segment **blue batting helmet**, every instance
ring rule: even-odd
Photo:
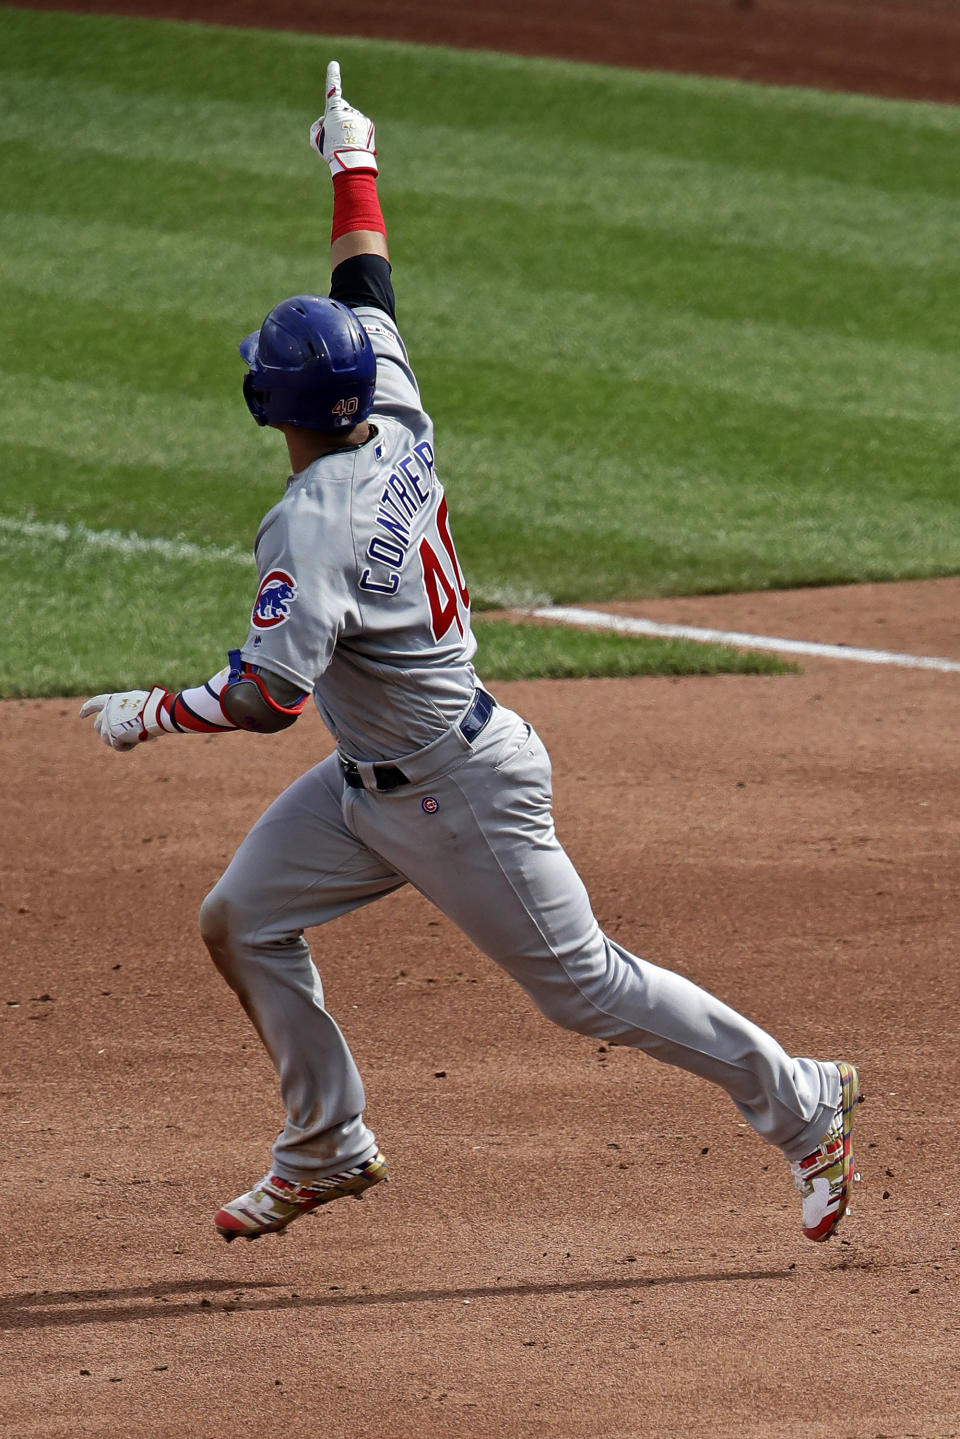
[[[326,431],[353,426],[367,417],[372,411],[376,376],[376,360],[369,339],[352,310],[337,301],[311,295],[297,295],[272,308],[259,331],[252,332],[238,348],[249,369],[243,380],[243,394],[251,414],[260,426],[286,424]]]

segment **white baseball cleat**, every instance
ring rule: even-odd
[[[791,1163],[791,1171],[802,1200],[802,1231],[805,1237],[815,1242],[822,1242],[832,1236],[849,1208],[849,1188],[853,1175],[852,1125],[854,1108],[862,1099],[857,1071],[853,1065],[845,1062],[837,1062],[840,1078],[840,1097],[835,1114],[818,1148],[799,1161]]]
[[[254,1240],[265,1234],[282,1230],[293,1221],[338,1198],[352,1196],[359,1199],[368,1188],[388,1178],[386,1162],[379,1149],[372,1158],[357,1166],[308,1185],[298,1185],[271,1173],[266,1176],[252,1189],[224,1205],[214,1217],[215,1227],[228,1243],[238,1237]]]

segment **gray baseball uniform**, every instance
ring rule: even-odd
[[[364,1089],[346,1041],[324,1006],[323,986],[302,933],[410,882],[444,912],[558,1024],[606,1042],[634,1047],[721,1085],[757,1132],[797,1160],[817,1145],[839,1102],[836,1066],[788,1056],[770,1036],[691,982],[638,958],[601,932],[582,882],[553,832],[550,760],[537,734],[517,714],[493,701],[475,678],[468,592],[451,538],[446,502],[434,465],[433,433],[392,314],[392,291],[385,301],[352,301],[378,357],[373,436],[362,446],[325,455],[289,480],[285,494],[263,520],[255,547],[261,581],[243,658],[311,692],[338,750],[291,785],[256,823],[204,904],[201,925],[214,959],[246,1008],[277,1068],[287,1119],[274,1147],[274,1174],[305,1184],[370,1159],[377,1146],[363,1118]],[[351,293],[339,267],[334,276],[334,297]]]

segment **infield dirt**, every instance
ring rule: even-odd
[[[273,1073],[239,1007],[213,970],[197,937],[195,911],[248,825],[283,785],[331,749],[316,715],[268,742],[247,735],[154,744],[127,758],[103,750],[70,700],[0,704],[6,833],[2,914],[6,956],[0,991],[7,1142],[3,1179],[0,1423],[18,1436],[346,1434],[634,1439],[641,1436],[923,1437],[960,1434],[958,990],[960,781],[957,675],[818,660],[797,676],[499,684],[497,694],[534,722],[553,753],[558,830],[588,883],[601,924],[635,950],[704,984],[772,1030],[791,1051],[855,1059],[869,1099],[858,1114],[859,1186],[839,1238],[824,1247],[805,1243],[786,1165],[741,1125],[727,1099],[689,1076],[549,1027],[505,978],[416,894],[401,893],[322,931],[314,946],[330,1000],[365,1071],[371,1122],[392,1164],[392,1183],[253,1245],[222,1245],[211,1226],[215,1208],[262,1173],[280,1116]],[[426,3],[364,6],[363,32],[956,100],[958,13],[952,4],[621,4],[603,0],[584,11],[532,3],[506,34],[506,6],[474,4],[459,30],[456,9]],[[926,583],[646,602],[621,608],[663,619],[960,659],[960,579]],[[273,7],[206,2],[152,12],[345,31],[348,18],[288,0]],[[77,6],[141,13],[147,6]]]

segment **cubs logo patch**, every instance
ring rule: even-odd
[[[255,601],[251,617],[253,626],[257,629],[264,630],[276,627],[286,622],[290,616],[290,608],[297,597],[297,585],[295,579],[286,570],[274,569],[267,574],[262,581]]]
[[[438,800],[433,796],[427,796],[422,799],[421,804],[423,811],[428,814],[433,814],[437,812],[439,808]]]

